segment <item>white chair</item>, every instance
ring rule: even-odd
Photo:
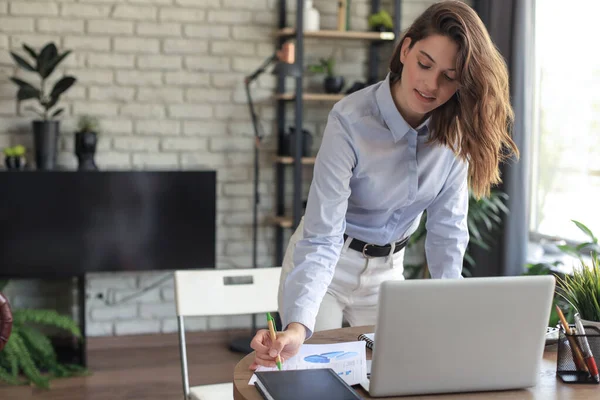
[[[231,269],[221,270],[189,270],[175,271],[174,280],[176,311],[177,315],[184,395],[186,400],[226,400],[233,399],[233,382],[218,384],[197,386],[190,388],[189,383],[184,322],[185,317],[233,315],[263,313],[277,311],[277,293],[281,271],[281,267],[272,267],[268,268]]]

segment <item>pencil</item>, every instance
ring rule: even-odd
[[[269,312],[267,312],[267,320],[270,334],[272,342],[274,343],[276,339],[276,335],[274,327],[274,320],[272,316],[271,316]],[[283,369],[282,368],[282,364],[280,355],[278,354],[276,359],[276,363],[279,370]]]
[[[556,305],[557,312],[566,334],[570,344],[573,355],[574,361],[578,370],[590,373],[587,367],[583,356],[580,349],[577,341],[572,335],[569,325],[560,308]]]
[[[574,317],[578,333],[580,335],[579,340],[580,346],[587,365],[590,373],[596,382],[596,383],[600,383],[600,375],[598,371],[598,368],[591,350],[589,343],[585,334],[585,329],[579,314],[575,314]]]

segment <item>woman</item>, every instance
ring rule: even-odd
[[[336,104],[331,111],[316,162],[305,215],[289,243],[284,260],[279,297],[281,314],[284,330],[273,344],[266,330],[258,331],[251,344],[256,353],[253,369],[259,365],[275,367],[274,357],[291,358],[314,331],[341,327],[343,317],[353,326],[375,324],[379,284],[387,279],[403,279],[403,249],[410,235],[416,229],[423,211],[427,211],[426,255],[432,278],[460,278],[465,249],[469,239],[466,221],[470,188],[476,196],[488,195],[491,186],[500,182],[499,163],[509,156],[508,149],[518,157],[518,150],[509,133],[514,116],[510,105],[507,68],[477,14],[461,1],[445,1],[433,5],[417,18],[398,43],[390,62],[390,71],[385,80],[352,94]]]

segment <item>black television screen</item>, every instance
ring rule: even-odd
[[[68,277],[93,272],[191,269],[215,267],[216,218],[216,171],[105,171],[76,172],[68,171],[28,171],[22,172],[1,172],[0,178],[0,277],[23,278]]]

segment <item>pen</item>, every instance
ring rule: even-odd
[[[589,371],[592,376],[597,383],[600,383],[600,377],[597,366],[590,347],[587,337],[581,336],[579,339],[584,357],[585,360],[589,369]],[[574,317],[576,326],[579,334],[581,335],[585,335],[585,330],[578,312]]]
[[[574,361],[578,370],[590,373],[587,367],[578,344],[574,337],[572,335],[569,325],[560,308],[556,305],[557,312],[562,325],[564,329],[570,344],[573,355]]]
[[[267,312],[267,320],[271,338],[272,342],[275,342],[276,338],[276,335],[274,327],[274,320],[272,316],[271,316],[269,312]],[[276,362],[278,369],[280,370],[282,369],[282,365],[280,355],[277,355]]]

